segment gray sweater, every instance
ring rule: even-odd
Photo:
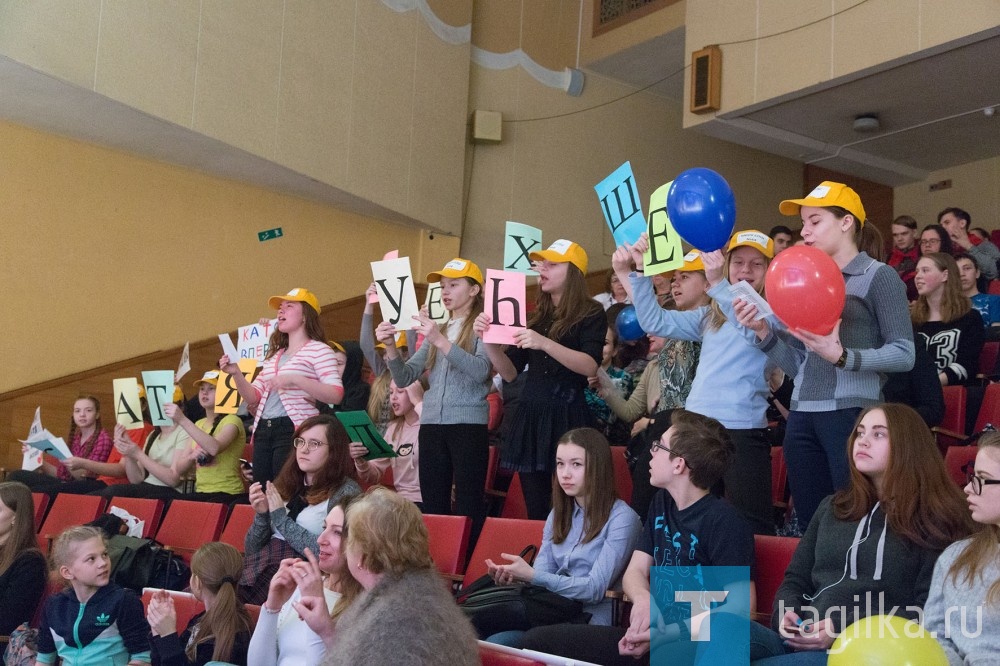
[[[986,604],[986,595],[991,585],[1000,578],[1000,562],[996,553],[981,572],[982,577],[971,584],[965,580],[964,574],[959,574],[957,582],[948,572],[957,558],[970,543],[970,538],[953,544],[944,551],[936,563],[927,601],[924,610],[924,623],[927,630],[935,633],[948,658],[950,666],[995,664],[1000,662],[1000,606]]]
[[[476,666],[480,664],[477,640],[471,624],[446,590],[444,582],[438,573],[432,569],[410,571],[398,577],[386,576],[371,589],[364,592],[352,603],[337,622],[334,646],[326,652],[323,666],[389,666],[400,664],[411,666]]]
[[[811,623],[827,617],[833,621],[835,631],[839,633],[859,619],[872,615],[884,614],[896,606],[895,614],[906,619],[917,619],[926,600],[933,570],[940,551],[918,547],[889,529],[885,514],[878,504],[861,522],[846,522],[835,517],[829,496],[821,502],[797,548],[776,595],[771,627],[777,631],[784,611],[793,610],[804,620]]]
[[[424,395],[420,424],[488,424],[489,408],[486,398],[491,386],[492,367],[484,346],[479,338],[475,336],[473,350],[471,354],[454,343],[447,356],[438,353],[434,367],[430,369],[428,378],[429,388]],[[419,379],[425,368],[430,345],[426,343],[405,363],[399,358],[388,360],[387,364],[397,386],[404,387]]]
[[[254,520],[245,537],[245,553],[255,553],[263,549],[274,535],[275,531],[279,531],[289,545],[299,554],[304,554],[304,549],[309,548],[314,554],[318,554],[319,550],[317,541],[318,535],[310,532],[290,518],[286,508],[283,507],[266,514],[255,513]],[[331,510],[342,497],[361,494],[361,488],[357,482],[352,479],[346,479],[331,495],[327,503],[327,513]]]

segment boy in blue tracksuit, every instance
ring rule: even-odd
[[[36,664],[54,664],[58,655],[66,666],[86,666],[93,664],[123,666],[127,664],[146,665],[150,663],[150,632],[141,601],[130,591],[110,583],[111,565],[102,533],[96,528],[81,526],[67,529],[54,541],[52,555],[60,576],[71,583],[71,587],[50,598],[46,605],[39,634]]]

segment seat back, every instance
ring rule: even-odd
[[[499,447],[492,444],[489,448],[488,461],[485,485],[485,490],[494,490],[499,458]]]
[[[113,507],[119,507],[144,522],[143,533],[143,538],[150,538],[157,532],[163,513],[164,501],[160,499],[134,498],[123,497],[113,497],[108,507],[108,512]]]
[[[484,641],[479,641],[479,651],[480,663],[484,666],[545,666],[545,662],[541,662],[519,653],[522,651],[499,645],[488,643]],[[560,660],[560,662],[571,663],[567,660]]]
[[[784,449],[780,446],[773,446],[770,450],[772,473],[772,504],[776,507],[785,507],[785,494],[787,483],[787,467],[784,458]]]
[[[176,551],[185,562],[189,563],[194,552],[203,544],[218,540],[226,513],[227,507],[221,503],[201,502],[177,499],[172,501],[156,535],[158,541]]]
[[[783,580],[785,572],[800,541],[798,538],[761,535],[755,535],[755,567],[754,580],[756,591],[756,611],[753,618],[764,624],[769,626],[771,613],[777,591]]]
[[[62,494],[56,496],[38,532],[39,545],[43,552],[48,552],[49,544],[64,530],[69,527],[88,523],[94,520],[102,513],[106,499],[98,496]]]
[[[521,485],[518,473],[514,473],[508,488],[501,513],[501,517],[513,519],[527,519],[528,515]]]
[[[993,340],[985,342],[979,357],[978,374],[989,376],[996,373],[997,360],[1000,355],[1000,341]]]
[[[611,452],[615,483],[615,487],[618,498],[627,503],[631,503],[633,488],[632,473],[628,466],[627,460],[625,456],[627,446],[610,446]]]
[[[988,282],[988,293],[992,295],[1000,295],[1000,280],[995,279]],[[997,233],[996,229],[993,233]]]
[[[191,593],[171,590],[165,590],[173,600],[176,614],[176,632],[179,636],[187,627],[192,618],[205,610],[204,604],[195,598]],[[141,598],[143,603],[144,611],[148,611],[149,604],[154,593],[159,591],[158,588],[151,588],[147,587],[143,589]]]
[[[34,511],[35,531],[38,532],[44,520],[51,500],[49,494],[38,492],[32,492]]]
[[[975,432],[979,432],[983,430],[988,423],[1000,429],[1000,382],[987,385],[985,392],[976,421]]]
[[[504,413],[503,410],[503,402],[500,393],[493,392],[487,395],[487,402],[489,407],[488,428],[488,432],[496,432],[499,428],[502,422]]]
[[[942,392],[944,400],[945,412],[939,427],[956,432],[963,432],[966,426],[966,415],[967,391],[964,386],[955,385],[942,387]]]
[[[527,545],[532,544],[540,548],[542,540],[544,521],[535,521],[524,519],[514,519],[487,517],[468,564],[463,581],[464,586],[487,573],[486,558],[498,563],[506,562],[500,557],[500,553],[519,554]]]
[[[945,465],[950,477],[962,488],[967,484],[967,474],[964,468],[970,464],[974,465],[975,459],[979,449],[975,446],[952,446],[947,449],[945,456]]]
[[[251,634],[252,634],[258,622],[261,610],[261,606],[253,604],[244,604],[250,618],[251,622]]]
[[[466,516],[459,516],[423,514],[422,518],[428,531],[430,553],[438,571],[445,574],[461,574],[465,567],[465,556],[467,551],[471,527],[471,519]]]
[[[241,504],[234,504],[224,528],[219,537],[219,541],[230,545],[237,549],[240,553],[244,553],[245,538],[255,517],[256,513],[251,505]]]

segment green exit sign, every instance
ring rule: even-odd
[[[283,233],[281,227],[272,229],[258,232],[258,240],[262,242],[282,237]]]

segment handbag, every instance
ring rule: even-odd
[[[36,662],[38,629],[29,627],[27,622],[20,624],[11,634],[9,641],[4,653],[4,666],[33,666]]]
[[[531,584],[497,585],[489,575],[484,575],[472,583],[460,593],[457,599],[459,605],[482,639],[503,631],[516,630],[526,631],[534,627],[564,623],[588,623],[591,616],[583,611],[583,602],[566,598],[543,587]],[[519,555],[531,564],[534,559],[535,546],[530,545]]]

